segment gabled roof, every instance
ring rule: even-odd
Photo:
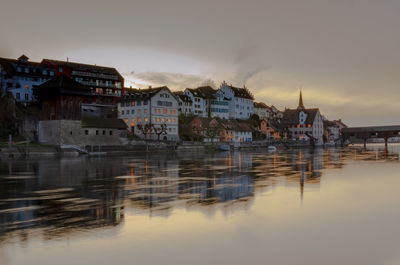
[[[171,91],[167,86],[160,86],[162,87],[158,87],[152,88],[152,87],[145,89],[143,89],[125,88],[125,94],[120,100],[120,102],[123,102],[132,100],[148,100],[152,98],[155,95],[162,90],[167,90],[178,102],[178,100],[177,96],[173,93]]]
[[[204,129],[209,127],[221,129],[223,128],[219,120],[220,119],[208,117],[198,117],[198,116],[191,120],[189,124],[191,124],[195,122],[196,121],[200,121]],[[213,120],[217,123],[216,124],[212,126],[210,124]]]
[[[299,124],[299,116],[300,112],[303,112],[307,114],[307,116],[306,120],[303,124],[313,124],[314,121],[316,116],[319,111],[318,107],[313,109],[287,109],[283,112],[283,116],[282,121],[283,126],[295,125]]]
[[[217,90],[213,88],[210,86],[202,86],[204,87],[199,87],[194,89],[190,88],[186,88],[196,97],[200,97],[206,99],[215,99],[216,97]]]
[[[81,124],[82,128],[99,128],[118,129],[127,129],[127,125],[126,124],[122,119],[108,118],[90,118],[86,117],[81,119]]]
[[[34,88],[34,93],[40,97],[47,97],[61,94],[80,95],[91,95],[91,90],[90,88],[79,83],[65,75],[59,75],[38,86]]]
[[[259,108],[270,109],[270,107],[265,104],[266,103],[260,102],[254,102],[254,108]]]
[[[327,120],[323,121],[323,124],[325,128],[330,127],[338,127],[338,125],[333,121],[332,121]]]
[[[244,122],[238,122],[237,120],[229,119],[231,120],[219,119],[219,122],[224,129],[232,131],[241,131],[252,132],[252,130],[248,124]]]
[[[42,68],[40,69],[46,68],[50,69],[49,67],[45,65],[38,62],[34,62],[28,61],[29,58],[24,55],[23,55],[16,59],[4,58],[0,58],[0,65],[2,65],[7,74],[12,75],[14,74],[26,76],[32,76],[34,77],[39,76],[43,76],[41,71],[37,72],[38,71],[34,72],[30,71],[29,73],[25,73],[24,71],[20,72],[17,72],[16,66],[20,66],[24,67],[29,66],[32,68]]]
[[[179,98],[182,102],[191,103],[192,103],[192,101],[190,97],[183,93],[185,92],[181,91],[175,91],[172,93],[176,95],[175,96],[179,97]]]
[[[112,75],[118,75],[120,79],[123,79],[122,75],[115,69],[117,68],[87,64],[86,64],[74,62],[64,61],[49,59],[44,59],[43,58],[42,63],[49,64],[55,66],[68,67],[74,69],[72,70],[81,71],[88,71],[96,73]]]
[[[224,86],[228,87],[234,92],[234,96],[237,97],[249,99],[254,100],[254,97],[250,91],[245,87],[241,88],[235,87],[231,85],[227,85],[225,82],[221,85]]]

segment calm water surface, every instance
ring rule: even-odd
[[[118,157],[97,158],[87,157],[54,159],[0,160],[0,264],[233,264],[352,264],[391,265],[400,264],[400,174],[399,145],[390,145],[389,152],[385,152],[380,145],[374,145],[365,150],[360,147],[339,149],[279,151],[275,153],[261,152],[207,153],[202,152],[156,153]]]

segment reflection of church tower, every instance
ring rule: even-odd
[[[301,165],[300,172],[300,187],[301,203],[301,208],[303,205],[304,189],[304,183],[306,178],[305,167],[304,169],[305,165],[305,164],[302,163]]]
[[[305,109],[303,102],[302,96],[302,92],[300,89],[299,103],[297,108],[298,110],[302,110]]]

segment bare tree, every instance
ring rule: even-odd
[[[157,135],[158,142],[160,140],[160,136],[163,134],[167,134],[167,126],[166,124],[162,124],[158,127],[157,127],[154,125],[152,125],[154,133]]]
[[[141,125],[143,124],[138,124],[137,127],[142,133],[143,135],[144,133],[145,139],[147,139],[147,135],[148,137],[149,135],[151,140],[151,136],[153,133],[153,126],[150,122],[149,124]]]

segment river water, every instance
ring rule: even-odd
[[[0,264],[192,264],[314,264],[391,265],[400,264],[400,145],[389,145],[389,151],[385,152],[382,145],[371,145],[366,151],[360,146],[338,149],[294,150],[271,153],[256,151],[217,152],[213,153],[197,152],[164,152],[118,157],[34,158],[26,160],[8,159],[0,161]]]

